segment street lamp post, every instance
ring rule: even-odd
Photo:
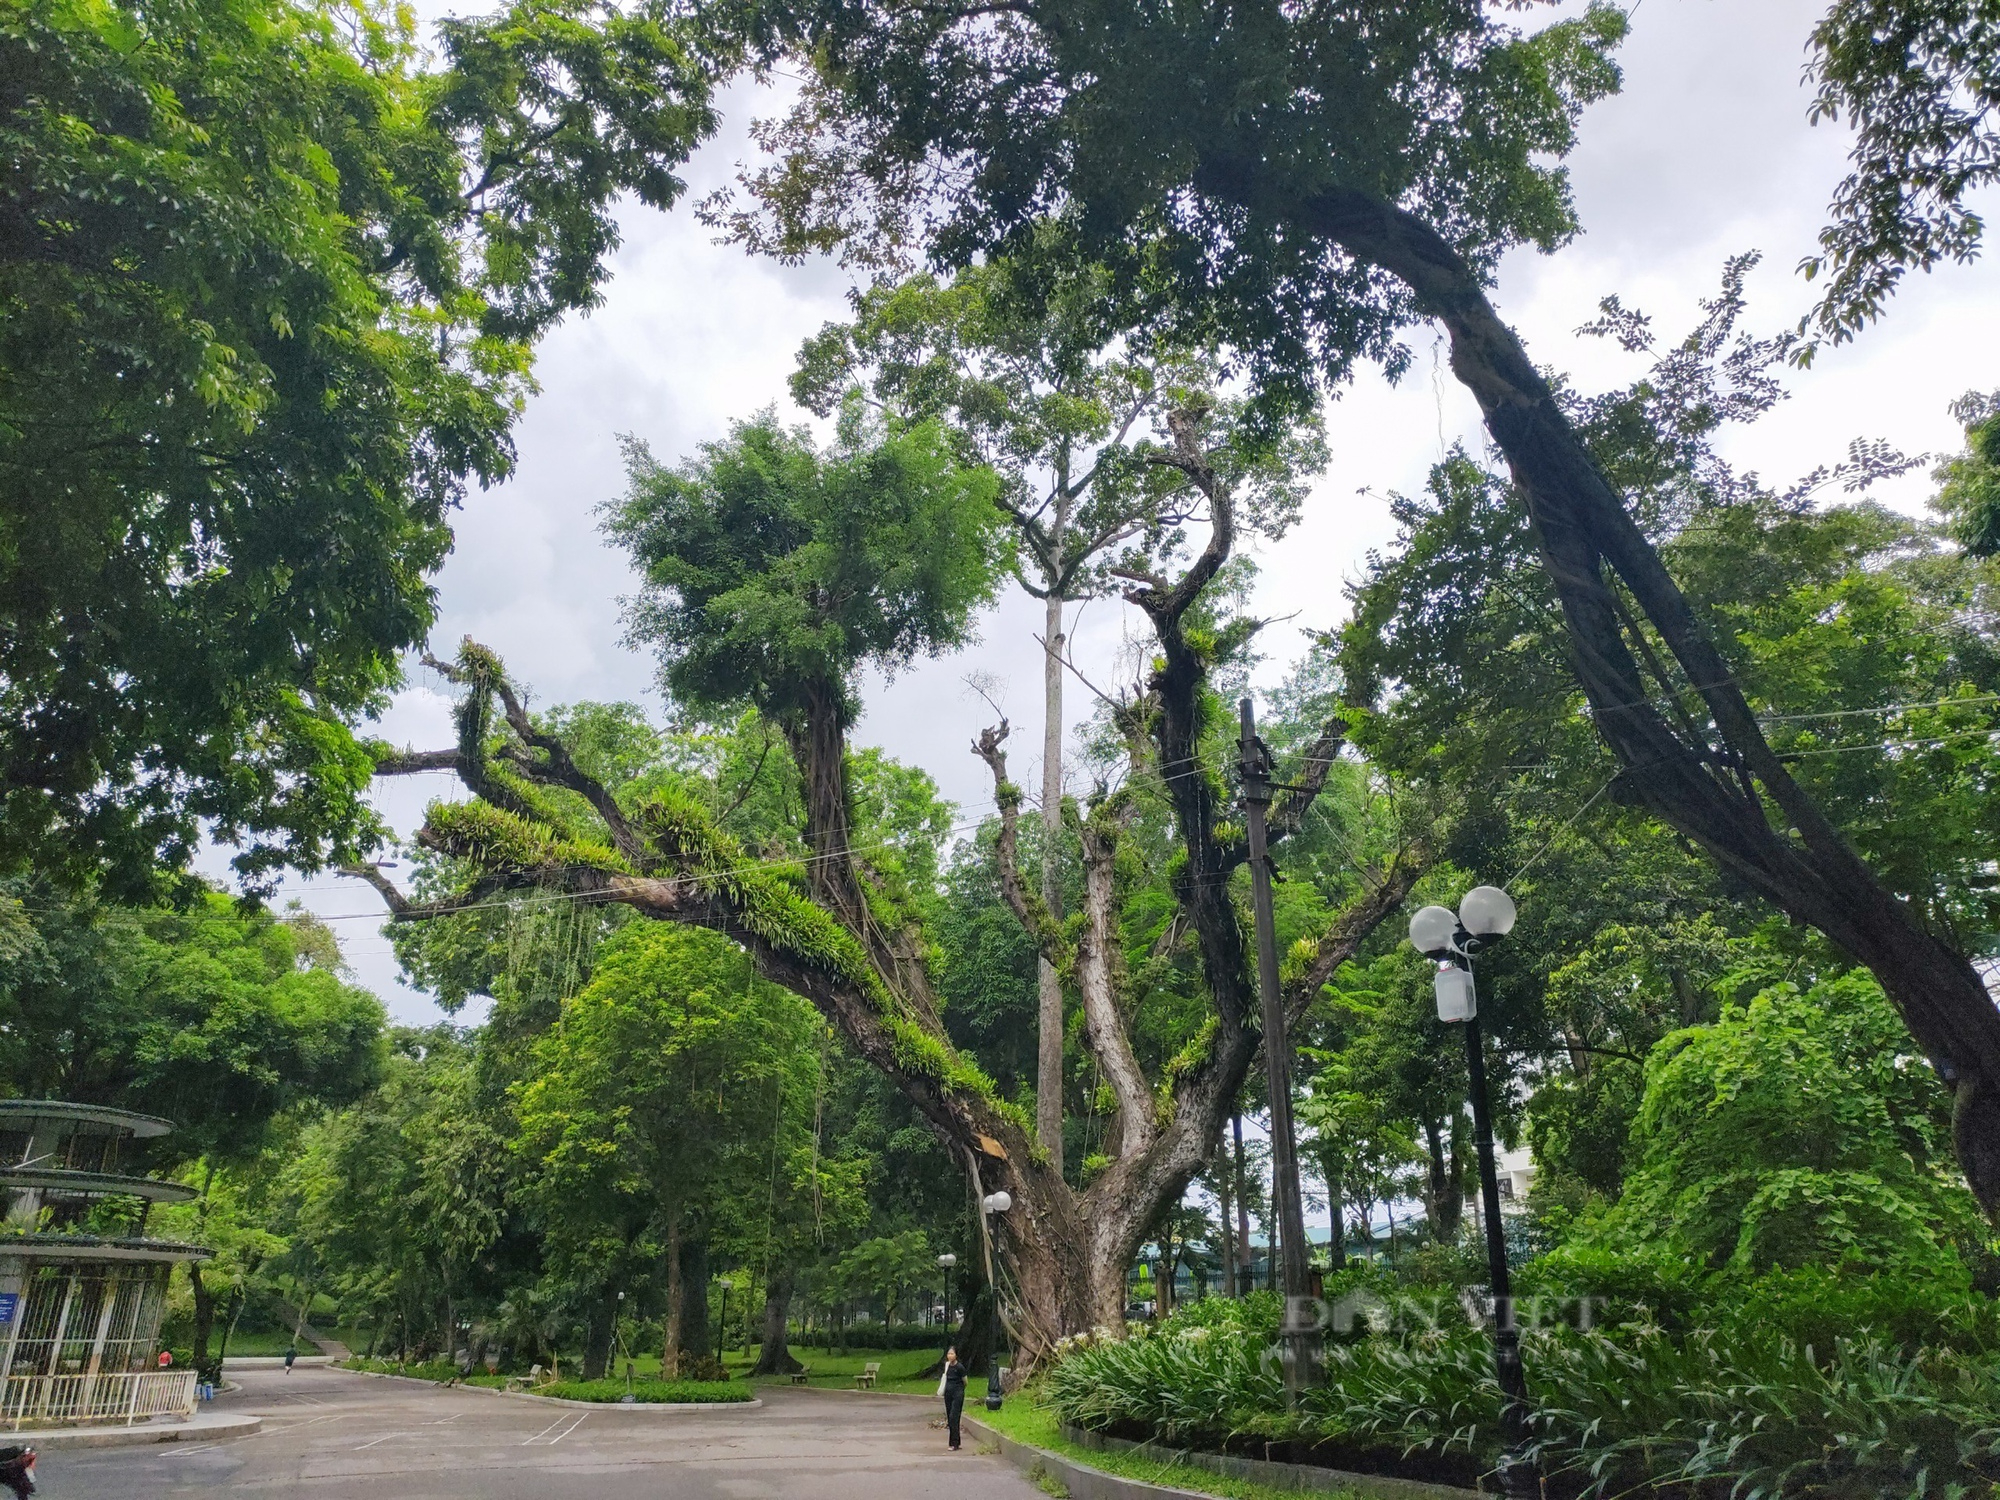
[[[950,1271],[956,1265],[957,1257],[952,1253],[947,1252],[936,1257],[941,1274],[942,1308],[942,1325],[949,1328],[949,1291]]]
[[[1510,932],[1516,920],[1516,906],[1503,889],[1482,885],[1466,893],[1456,914],[1441,905],[1422,908],[1409,921],[1410,944],[1440,965],[1433,985],[1439,1019],[1462,1026],[1479,1167],[1494,1319],[1495,1368],[1502,1395],[1502,1454],[1499,1476],[1503,1493],[1511,1497],[1536,1497],[1541,1491],[1532,1462],[1523,1456],[1528,1440],[1528,1401],[1503,1227],[1481,1035],[1471,957]]]
[[[989,1335],[991,1348],[989,1378],[985,1404],[988,1410],[1000,1410],[1002,1405],[1001,1376],[1001,1349],[1002,1327],[1000,1316],[998,1283],[989,1257],[990,1328]],[[1012,1207],[1011,1195],[1003,1190],[986,1195],[982,1201],[982,1207],[989,1216],[1005,1215]]]

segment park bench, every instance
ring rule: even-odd
[[[796,1371],[791,1372],[789,1376],[790,1384],[797,1386],[803,1386],[808,1384],[810,1371],[809,1365],[802,1364]]]
[[[525,1390],[532,1388],[540,1383],[544,1368],[538,1363],[531,1365],[530,1373],[523,1375],[517,1374],[509,1378],[509,1387],[518,1387]]]
[[[863,1370],[854,1377],[856,1382],[857,1389],[871,1389],[875,1387],[880,1369],[880,1362],[871,1362],[864,1365]]]

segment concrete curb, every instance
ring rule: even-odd
[[[162,1426],[138,1423],[131,1427],[77,1427],[46,1429],[25,1429],[5,1435],[7,1441],[20,1443],[40,1451],[49,1450],[159,1444],[227,1441],[253,1435],[262,1427],[263,1418],[255,1414],[203,1414],[185,1422]]]
[[[706,1402],[684,1403],[635,1401],[631,1403],[585,1401],[536,1395],[528,1392],[461,1383],[448,1388],[550,1405],[599,1411],[664,1413],[691,1412],[741,1411],[760,1409],[764,1403],[758,1396],[742,1402]],[[446,1389],[446,1383],[382,1372],[344,1369],[342,1373],[361,1375],[370,1378],[404,1380],[437,1389]]]
[[[1306,1490],[1348,1489],[1374,1500],[1483,1500],[1481,1491],[1430,1482],[1168,1447],[1157,1443],[1143,1443],[1097,1434],[1066,1425],[1060,1428],[1065,1440],[1096,1451],[1129,1453],[1154,1461],[1186,1465],[1279,1488]]]
[[[1105,1437],[1065,1427],[1064,1439],[1099,1451],[1131,1453],[1164,1464],[1178,1464],[1278,1488],[1312,1492],[1345,1491],[1378,1500],[1482,1500],[1479,1491],[1396,1478],[1175,1449]],[[1004,1458],[1032,1476],[1049,1475],[1063,1482],[1073,1500],[1142,1500],[1156,1496],[1196,1497],[1200,1500],[1216,1500],[1215,1495],[1111,1475],[1060,1455],[1026,1445],[967,1415],[961,1425],[976,1436],[997,1443]]]
[[[1189,1500],[1218,1500],[1211,1494],[1156,1485],[1114,1476],[1013,1439],[968,1416],[961,1419],[962,1430],[975,1438],[996,1443],[1002,1456],[1033,1479],[1049,1477],[1061,1482],[1071,1500],[1145,1500],[1159,1496],[1185,1497]]]

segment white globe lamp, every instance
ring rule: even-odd
[[[1468,933],[1475,937],[1492,938],[1506,936],[1515,925],[1517,914],[1515,903],[1503,889],[1492,886],[1478,886],[1467,892],[1460,904],[1458,919]]]
[[[1458,917],[1447,908],[1434,905],[1419,909],[1410,919],[1408,933],[1411,945],[1428,957],[1439,958],[1451,952],[1459,923]]]

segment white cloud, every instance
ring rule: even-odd
[[[684,207],[669,216],[631,210],[604,307],[555,331],[540,352],[540,394],[519,429],[520,470],[507,484],[469,499],[441,585],[440,650],[468,632],[500,651],[541,702],[616,697],[655,703],[650,663],[620,646],[617,599],[633,585],[628,565],[596,535],[594,508],[622,488],[616,435],[631,431],[671,460],[770,402],[786,409],[785,382],[799,341],[843,312],[843,279],[826,267],[780,268],[718,245]],[[1842,167],[1843,135],[1807,125],[1803,43],[1825,0],[1651,0],[1635,9],[1623,94],[1590,110],[1571,168],[1584,235],[1553,257],[1517,253],[1504,263],[1495,297],[1537,358],[1592,388],[1630,377],[1637,365],[1610,345],[1574,336],[1607,292],[1653,314],[1664,336],[1689,327],[1728,254],[1759,248],[1768,258],[1752,280],[1751,323],[1763,330],[1795,321],[1810,300],[1793,267],[1809,250]],[[1883,437],[1911,452],[1958,445],[1944,405],[1966,387],[1992,382],[1986,359],[2000,332],[2000,283],[1981,265],[1911,282],[1882,325],[1795,378],[1791,402],[1727,444],[1732,457],[1776,480],[1838,457],[1851,436]],[[1430,334],[1417,329],[1413,372],[1397,387],[1366,371],[1330,408],[1333,461],[1294,534],[1263,554],[1258,608],[1321,629],[1345,614],[1342,586],[1391,534],[1382,496],[1417,488],[1444,444],[1480,441],[1474,405],[1434,360]],[[1006,705],[1032,740],[1039,720],[1039,610],[1016,593],[990,615],[980,645],[871,688],[858,738],[927,768],[970,813],[985,803],[984,773],[966,747],[990,712],[961,683],[975,669],[1007,683]],[[432,1014],[424,999],[397,989],[386,945],[362,920],[341,922],[358,970],[406,1018]],[[743,147],[751,90],[739,87],[729,97],[728,130],[692,164],[690,201],[728,176]],[[1098,602],[1085,612],[1077,656],[1105,681],[1127,629],[1118,605]],[[397,704],[390,737],[439,744],[447,732],[444,699],[419,686]],[[295,885],[317,910],[366,911],[370,898],[355,887],[317,880]],[[429,791],[397,786],[383,803],[400,827],[412,828]],[[1299,637],[1274,630],[1267,650],[1296,651]],[[1921,503],[1920,476],[1896,492],[1905,504]],[[1026,744],[1016,756],[1017,779],[1034,774]],[[1087,694],[1071,689],[1072,719],[1088,713]]]

